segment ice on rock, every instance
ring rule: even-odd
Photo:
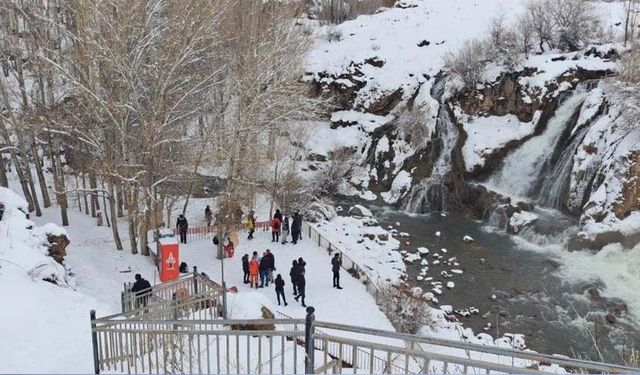
[[[466,235],[463,237],[463,241],[466,243],[470,243],[474,242],[474,240],[471,236],[467,235]]]
[[[390,230],[394,228],[392,227],[394,226],[390,225],[386,228]]]
[[[400,222],[396,222],[395,225],[396,226],[400,226]]]
[[[434,253],[432,256],[437,259],[438,258],[441,256],[437,253]]]
[[[459,269],[452,269],[451,272],[455,274],[462,274],[463,272],[463,270]]]
[[[424,280],[424,277],[419,275],[419,276],[416,277],[417,280],[420,281]]]
[[[406,256],[408,253],[408,251],[406,250],[401,250],[400,252],[401,254]]]
[[[497,297],[494,293],[491,297],[492,300],[495,301],[497,300]]]
[[[409,263],[412,263],[422,258],[420,256],[419,254],[407,254],[405,257],[405,261]]]
[[[452,289],[455,287],[455,283],[452,281],[450,281],[446,283],[447,287],[447,288]]]
[[[425,265],[425,266],[429,264],[428,260],[426,259],[422,259],[421,264],[421,265]]]
[[[420,247],[418,248],[417,249],[418,253],[422,255],[430,254],[429,253],[429,252],[428,248],[424,247]]]
[[[432,291],[435,295],[440,295],[438,296],[442,295],[442,293],[441,289],[435,288],[433,288]]]
[[[400,232],[399,235],[401,237],[409,237],[409,233],[405,232]]]
[[[441,236],[441,232],[440,231],[436,231],[435,234],[436,237],[440,237]]]
[[[423,294],[423,289],[419,287],[415,287],[411,289],[411,292],[414,298],[415,296],[416,298]]]
[[[436,260],[431,263],[434,265],[439,265],[440,263],[440,261],[438,260]]]
[[[433,280],[433,277],[427,277],[426,276],[425,281],[429,281]]]
[[[447,253],[448,252],[446,248],[442,248],[441,251],[443,253]]]
[[[452,274],[447,273],[447,271],[442,271],[441,274],[441,276],[445,278],[449,278],[453,276]]]
[[[449,305],[441,305],[439,309],[448,314],[449,314],[453,313],[454,309],[453,310],[453,306]]]

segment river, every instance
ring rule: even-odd
[[[606,321],[606,315],[625,304],[616,299],[602,299],[589,293],[589,288],[604,289],[603,283],[595,278],[587,281],[568,280],[563,276],[567,255],[555,257],[552,252],[533,251],[522,246],[522,239],[492,230],[480,222],[452,213],[445,216],[438,213],[426,215],[413,215],[366,203],[384,228],[392,226],[400,232],[410,233],[410,237],[398,238],[404,245],[400,249],[414,252],[419,247],[427,247],[431,252],[425,257],[429,262],[427,276],[443,282],[454,281],[454,289],[442,288],[442,295],[437,296],[440,305],[450,305],[457,309],[476,307],[481,313],[467,317],[458,316],[462,324],[477,333],[484,332],[496,337],[508,333],[520,333],[525,335],[527,346],[535,351],[619,363],[623,363],[619,352],[629,352],[630,348],[640,348],[640,327],[631,314],[623,314],[612,324]],[[430,282],[416,280],[423,266],[418,261],[407,264],[409,284],[423,288],[427,292],[432,289]],[[462,268],[463,272],[446,279],[441,276],[442,271],[450,272],[452,268]],[[443,261],[456,256],[459,266],[446,265]],[[434,252],[442,255],[439,265],[434,265]],[[474,243],[465,243],[462,238],[467,235],[474,239]],[[345,208],[355,202],[341,202]]]

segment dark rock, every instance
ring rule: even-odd
[[[381,233],[383,234],[378,234],[378,239],[381,241],[388,241],[389,239],[389,235],[386,233]]]
[[[426,40],[422,40],[422,41],[418,43],[418,47],[421,47],[428,46],[432,43]]]
[[[519,201],[519,202],[515,203],[517,204],[515,205],[523,211],[533,211],[534,207],[535,207],[532,203]]]
[[[598,302],[598,303],[603,301],[603,298],[602,298],[598,289],[594,287],[592,287],[587,290],[589,297],[593,302]]]
[[[64,258],[66,255],[66,249],[70,242],[70,241],[66,235],[62,235],[58,236],[50,234],[47,235],[47,240],[49,244],[48,255],[52,257],[57,263],[63,264]]]
[[[605,317],[608,323],[613,324],[616,322],[616,316],[610,313],[605,316],[607,317]]]
[[[373,57],[373,58],[366,59],[364,62],[367,64],[380,68],[384,66],[385,62],[377,57]]]

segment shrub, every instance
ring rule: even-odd
[[[485,55],[483,43],[476,39],[465,42],[462,48],[456,52],[448,52],[444,58],[444,63],[445,67],[450,73],[459,77],[467,87],[473,87],[479,82],[487,59]]]

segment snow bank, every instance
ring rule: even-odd
[[[241,292],[239,293],[228,293],[227,295],[228,311],[227,311],[229,319],[264,319],[262,309],[264,307],[275,313],[276,310],[271,301],[267,297],[260,293],[256,292]]]
[[[66,231],[54,224],[48,224],[39,228],[31,220],[27,219],[26,210],[27,205],[24,199],[7,188],[0,187],[0,201],[4,206],[4,213],[0,225],[0,236],[7,240],[3,240],[3,250],[0,254],[0,265],[4,268],[16,268],[36,279],[45,279],[65,287],[68,281],[67,273],[64,267],[48,256],[48,247],[47,234],[66,235]]]
[[[469,173],[476,168],[484,165],[486,158],[496,151],[504,147],[510,142],[520,140],[532,134],[535,130],[535,126],[541,113],[537,111],[532,122],[520,122],[515,115],[495,116],[470,118],[463,122],[463,127],[467,135],[467,139],[462,149],[466,169]]]

